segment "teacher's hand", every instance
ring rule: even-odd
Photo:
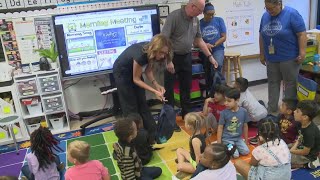
[[[260,55],[260,60],[261,64],[266,66],[266,62],[265,57],[264,55]]]
[[[212,44],[208,43],[206,43],[206,45],[210,52],[212,52],[212,48],[214,47]]]
[[[163,86],[159,85],[157,85],[156,88],[156,90],[162,93],[163,95],[166,91],[165,88]]]
[[[159,91],[155,91],[154,93],[156,96],[156,98],[163,102],[167,101],[164,96],[164,93],[163,93]]]
[[[169,62],[171,63],[167,64],[167,69],[170,73],[174,74],[175,72],[174,66],[173,62]]]
[[[209,57],[209,60],[212,65],[213,63],[214,68],[218,68],[218,64],[216,60],[214,59],[212,55]]]
[[[306,53],[299,53],[299,55],[296,59],[297,63],[300,64],[305,60],[305,57]]]

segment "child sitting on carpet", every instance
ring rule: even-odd
[[[242,160],[235,160],[235,166],[238,172],[248,180],[266,179],[281,180],[290,180],[291,176],[290,153],[286,143],[280,138],[279,128],[277,124],[270,118],[265,118],[261,123],[258,128],[259,140],[259,145],[252,152],[252,156],[250,162],[248,163]]]
[[[267,110],[264,105],[261,104],[252,94],[249,90],[248,87],[248,80],[245,78],[244,78],[241,77],[236,79],[234,86],[241,92],[239,102],[239,106],[240,106],[246,109],[249,115],[251,121],[256,122],[257,122],[266,117],[268,113]]]
[[[307,166],[312,169],[317,168],[320,164],[318,155],[320,151],[320,132],[318,128],[312,120],[317,114],[318,108],[316,102],[307,100],[298,103],[297,108],[294,112],[294,116],[295,120],[301,123],[301,126],[298,131],[298,140],[294,144],[290,150],[291,154],[291,163],[294,168],[305,167]]]
[[[233,156],[234,158],[238,158],[239,154],[246,155],[250,153],[250,151],[247,145],[248,143],[248,126],[247,122],[249,121],[249,117],[247,111],[243,108],[238,105],[239,100],[240,96],[240,91],[234,88],[230,88],[230,89],[226,91],[225,95],[226,101],[226,105],[227,109],[223,110],[220,115],[219,126],[218,124],[217,142],[219,143],[236,145],[237,148]],[[241,138],[243,133],[245,141]]]
[[[44,127],[40,127],[33,132],[30,137],[31,149],[31,153],[27,154],[26,157],[27,165],[23,166],[21,170],[23,175],[21,180],[32,180],[37,179],[35,180],[45,179],[60,180],[60,175],[59,171],[62,171],[64,168],[64,164],[60,162],[59,157],[53,153],[53,149],[63,151],[58,145],[59,142],[56,140],[48,128]]]
[[[118,166],[120,170],[122,179],[154,179],[160,176],[162,172],[162,169],[158,167],[143,167],[140,159],[137,154],[136,150],[132,144],[132,140],[136,138],[137,134],[137,128],[135,122],[129,117],[117,120],[114,126],[114,132],[118,138],[118,142],[114,143],[113,146],[114,149],[113,156],[116,161]]]
[[[211,144],[206,147],[204,152],[201,154],[200,161],[199,165],[197,166],[197,170],[202,166],[203,170],[199,172],[197,171],[193,174],[193,176],[192,180],[216,179],[221,180],[235,180],[237,179],[236,174],[236,170],[233,164],[230,160],[230,158],[234,153],[236,149],[236,147],[231,144],[227,146],[223,144],[215,143],[216,144]]]
[[[212,129],[208,129],[212,131],[211,133],[213,133],[217,131],[217,121],[219,120],[221,111],[224,111],[222,110],[226,109],[225,102],[225,91],[229,88],[225,85],[216,85],[215,90],[214,96],[206,99],[204,103],[202,114],[206,119],[207,117],[207,122],[209,122],[210,123],[207,128],[211,128]]]
[[[203,153],[204,150],[206,146],[205,137],[205,135],[201,133],[201,124],[203,120],[199,113],[191,112],[186,115],[184,119],[185,121],[185,125],[186,129],[192,131],[192,136],[190,137],[189,144],[190,152],[182,148],[178,148],[176,152],[177,154],[177,168],[178,172],[177,176],[184,173],[179,173],[179,172],[194,173],[196,167],[199,162],[201,153]]]
[[[89,160],[90,152],[90,146],[87,142],[83,141],[76,140],[71,142],[68,146],[67,151],[67,160],[75,165],[67,170],[65,174],[65,180],[75,180],[73,179],[82,180],[110,180],[110,175],[107,168],[105,168],[103,164],[100,161],[96,160]]]
[[[295,121],[293,114],[296,109],[297,105],[297,101],[293,99],[284,99],[283,98],[282,103],[279,108],[280,113],[279,114],[278,119],[278,123],[280,131],[280,137],[287,143],[289,147],[292,147],[293,144],[291,143],[294,143],[297,137],[298,131],[298,127],[299,123]]]
[[[296,139],[298,132],[298,125],[299,123],[294,120],[293,112],[295,111],[296,107],[297,101],[293,99],[283,99],[279,109],[280,112],[277,118],[275,118],[275,123],[277,123],[279,127],[280,131],[280,137],[287,143],[289,147],[293,147],[292,146]],[[258,134],[255,138],[250,139],[250,143],[255,145],[258,144],[258,136],[259,138]]]
[[[137,134],[136,138],[133,139],[133,143],[137,152],[138,156],[141,160],[142,164],[145,165],[151,160],[153,153],[153,149],[148,140],[149,138],[148,132],[143,128],[143,121],[140,115],[136,113],[131,113],[133,114],[129,114],[128,118],[132,119],[136,124],[137,128]]]

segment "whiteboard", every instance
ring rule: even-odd
[[[307,30],[311,29],[310,28],[310,8],[311,4],[310,0],[283,0],[283,3],[287,6],[289,6],[295,9],[300,13],[304,20]]]
[[[254,38],[253,43],[246,44],[235,46],[226,46],[226,52],[236,52],[241,53],[242,56],[245,56],[259,54],[259,33],[260,21],[262,16],[265,11],[264,7],[265,7],[264,1],[262,0],[211,0],[211,2],[215,7],[216,16],[223,18],[226,24],[226,19],[228,15],[227,11],[232,8],[246,8],[243,6],[248,6],[248,8],[252,9],[254,17],[254,29],[253,34]],[[297,9],[302,16],[306,24],[307,29],[309,29],[310,2],[310,0],[284,0],[284,5],[287,5]],[[249,8],[248,3],[250,6]]]

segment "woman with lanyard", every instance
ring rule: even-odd
[[[163,63],[163,66],[171,62],[172,56],[172,45],[170,40],[163,35],[159,34],[154,36],[150,42],[143,42],[131,45],[121,53],[114,63],[113,71],[122,112],[125,117],[132,113],[137,113],[142,116],[144,128],[149,132],[149,141],[151,145],[155,141],[156,124],[147,104],[146,100],[145,89],[155,94],[158,99],[162,101],[166,101],[164,97],[165,90],[155,79],[153,73],[153,69],[156,63]],[[143,72],[144,73],[153,86],[151,86],[145,83],[142,76]]]
[[[226,40],[226,27],[223,19],[219,17],[215,17],[215,10],[214,6],[210,3],[205,4],[204,13],[204,18],[200,20],[200,27],[203,40],[204,40],[208,47],[212,52],[212,54],[214,58],[218,63],[218,69],[221,73],[222,70],[224,58],[224,46],[223,44]]]
[[[278,104],[280,93],[280,84],[282,80],[284,84],[284,97],[288,99],[296,99],[297,91],[296,84],[300,66],[305,58],[306,52],[306,43],[307,39],[306,34],[306,28],[302,17],[297,10],[287,6],[282,7],[282,0],[265,0],[265,7],[266,11],[261,18],[259,43],[260,47],[260,62],[267,67],[268,87],[268,113],[277,114],[278,110]]]

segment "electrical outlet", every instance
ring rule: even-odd
[[[159,6],[160,17],[163,18],[163,17],[167,17],[169,14],[169,6],[167,5],[161,5],[163,6]]]

